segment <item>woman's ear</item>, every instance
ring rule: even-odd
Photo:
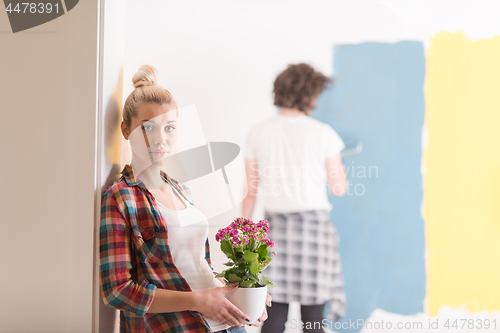
[[[311,101],[310,106],[308,110],[306,110],[305,114],[307,115],[311,115],[309,114],[311,113],[314,108],[315,110],[317,98],[319,96],[315,96]]]
[[[316,96],[312,99],[311,104],[311,110],[315,108],[316,106],[316,104],[318,96]]]
[[[130,135],[129,130],[127,126],[123,120],[121,123],[121,128],[122,134],[127,141],[129,136]]]

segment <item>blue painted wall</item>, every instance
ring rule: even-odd
[[[375,308],[406,315],[422,312],[426,289],[424,223],[420,212],[423,198],[421,167],[421,134],[425,114],[423,89],[425,70],[425,57],[423,44],[419,42],[400,42],[395,44],[369,43],[336,46],[334,50],[334,85],[321,95],[311,116],[331,125],[348,144],[351,139],[359,139],[363,145],[363,151],[359,154],[344,157],[350,183],[350,193],[341,198],[329,197],[333,207],[331,215],[341,239],[340,248],[343,264],[347,302],[347,316],[339,322],[362,319],[366,320]],[[342,329],[341,332],[358,332],[360,329]],[[371,166],[371,177],[368,171]]]

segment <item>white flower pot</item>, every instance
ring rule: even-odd
[[[245,324],[255,324],[262,315],[266,306],[267,286],[263,287],[255,288],[238,288],[233,292],[224,294],[227,299],[246,314],[250,320],[250,323],[243,320],[241,322]]]

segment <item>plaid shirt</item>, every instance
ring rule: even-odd
[[[120,332],[154,333],[173,332],[212,332],[202,315],[195,311],[186,311],[163,313],[146,313],[152,303],[157,288],[181,291],[192,291],[173,262],[168,243],[168,230],[154,198],[128,163],[122,171],[122,176],[104,192],[102,199],[100,230],[100,277],[101,293],[105,304],[120,311]],[[192,199],[189,189],[161,171],[162,176],[183,195],[192,205]],[[205,248],[205,258],[211,267],[209,242],[207,237]]]

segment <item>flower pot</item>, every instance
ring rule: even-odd
[[[266,306],[267,286],[263,287],[253,288],[238,288],[233,292],[224,294],[227,299],[247,315],[251,322],[247,322],[243,320],[241,322],[245,324],[255,324],[262,315]]]

